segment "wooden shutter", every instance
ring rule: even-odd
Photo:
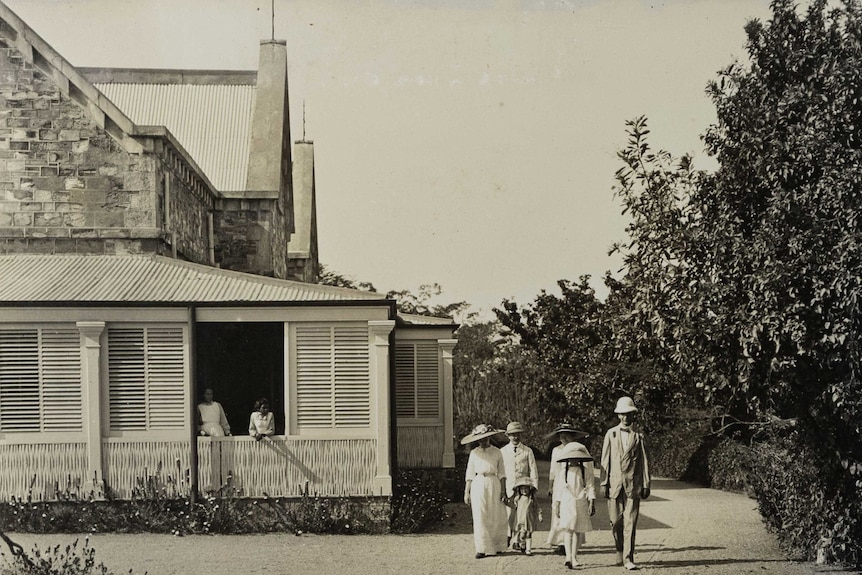
[[[82,387],[79,331],[73,327],[25,328],[0,331],[0,432],[77,431],[82,430]]]
[[[81,431],[83,422],[81,355],[80,346],[80,335],[77,328],[42,328],[41,333],[40,358],[42,391],[42,431]]]
[[[431,342],[417,342],[416,347],[416,418],[440,418],[440,394],[438,348],[436,341]]]
[[[319,428],[331,428],[333,411],[332,374],[333,352],[331,327],[296,326],[296,407],[297,425],[302,427]]]
[[[396,412],[398,417],[405,418],[440,419],[440,395],[438,347],[436,341],[420,341],[418,342],[404,342],[396,344],[395,370],[396,374]]]
[[[395,371],[396,389],[396,415],[400,418],[416,418],[416,413],[415,405],[416,401],[416,376],[415,345],[411,343],[396,343]]]
[[[147,400],[148,428],[153,429],[171,429],[182,428],[185,417],[184,386],[184,363],[183,330],[177,326],[168,328],[148,328],[147,333]]]
[[[179,327],[148,327],[144,328],[109,328],[108,333],[109,394],[110,418],[110,428],[116,430],[181,429],[185,420],[183,330]]]
[[[295,330],[296,376],[295,389],[297,426],[303,428],[341,428],[370,426],[370,382],[368,328],[363,324],[344,326],[297,325]]]
[[[146,386],[144,340],[144,330],[140,328],[109,328],[108,333],[108,350],[110,426],[112,430],[146,430]]]
[[[370,383],[368,327],[363,325],[338,327],[333,328],[334,341],[335,427],[370,427]]]
[[[39,377],[39,335],[37,329],[13,329],[0,331],[0,429],[4,432],[16,432],[39,431],[41,426]]]

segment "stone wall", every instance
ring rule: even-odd
[[[126,151],[76,103],[64,95],[49,77],[26,60],[19,51],[0,39],[0,253],[91,253],[95,254],[146,253],[172,254],[171,242],[176,241],[178,257],[208,264],[207,209],[212,204],[211,191],[202,188],[200,180],[177,155],[160,145],[161,153],[132,154]],[[166,226],[165,196],[165,173],[170,187],[170,230]]]
[[[285,230],[284,217],[276,199],[222,199],[217,202],[214,214],[214,228],[215,260],[221,268],[281,278],[287,278],[287,241]]]

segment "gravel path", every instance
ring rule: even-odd
[[[90,540],[96,551],[96,559],[121,574],[133,569],[135,574],[165,575],[180,574],[226,575],[231,574],[336,574],[365,575],[389,573],[430,574],[498,574],[565,573],[564,558],[544,547],[546,530],[534,534],[534,542],[540,546],[531,558],[514,552],[479,560],[474,559],[469,508],[460,503],[448,506],[449,517],[432,532],[418,535],[338,536],[274,534],[243,536],[92,535]],[[765,531],[754,501],[745,496],[706,489],[671,480],[655,480],[652,497],[641,504],[636,560],[645,572],[674,574],[707,573],[714,575],[734,575],[742,573],[808,575],[830,571],[810,564],[789,562],[781,555],[774,538]],[[624,573],[624,568],[616,566],[605,501],[600,498],[594,524],[596,531],[589,534],[581,559],[586,565],[576,570],[597,575]],[[34,545],[66,545],[76,538],[71,535],[9,534],[28,551]],[[548,502],[544,497],[540,501],[547,517]]]

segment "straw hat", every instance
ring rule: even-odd
[[[594,460],[590,455],[585,446],[576,442],[571,442],[563,447],[556,459],[557,462],[563,462],[567,461],[576,462],[590,462]]]
[[[465,445],[477,441],[483,438],[505,433],[503,430],[499,430],[488,424],[480,424],[475,427],[470,434],[461,439],[460,444]]]
[[[624,396],[618,399],[614,413],[619,414],[623,414],[637,412],[638,410],[635,405],[632,398],[627,396]]]
[[[524,433],[525,431],[523,426],[520,422],[514,421],[508,424],[505,432],[507,435],[513,433]]]
[[[573,435],[577,438],[584,438],[589,437],[589,433],[576,429],[572,424],[568,423],[560,423],[555,430],[545,436],[546,439],[551,439],[557,437],[561,433],[565,432]]]
[[[528,477],[522,477],[515,482],[512,486],[513,491],[520,486],[528,486],[532,488],[534,487],[530,478]]]

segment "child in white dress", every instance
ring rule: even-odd
[[[512,509],[512,532],[511,549],[520,550],[527,555],[532,555],[532,534],[542,520],[542,512],[534,498],[536,490],[529,478],[522,478],[516,482],[509,504]]]
[[[263,437],[268,437],[274,435],[274,417],[269,408],[268,400],[265,398],[260,398],[255,403],[254,407],[255,411],[251,414],[249,426],[249,434],[259,442]]]
[[[569,443],[582,441],[589,435],[585,432],[577,429],[570,423],[560,423],[552,433],[546,434],[546,439],[560,441],[560,444],[552,449],[550,461],[549,489],[548,494],[552,502],[550,525],[547,540],[547,545],[555,550],[556,554],[565,555],[565,549],[564,545],[565,531],[558,526],[556,514],[553,509],[553,502],[559,501],[559,490],[565,481],[557,481],[557,477],[565,468],[565,464],[559,462],[559,454]],[[578,541],[581,546],[585,543],[585,537],[582,533]]]
[[[579,535],[592,530],[591,516],[595,515],[595,504],[594,469],[593,460],[585,446],[578,443],[570,443],[559,452],[558,460],[565,465],[557,480],[561,482],[558,499],[554,503],[554,512],[558,519],[558,527],[563,530],[566,559],[565,566],[570,569],[580,565],[578,558],[580,543]]]

